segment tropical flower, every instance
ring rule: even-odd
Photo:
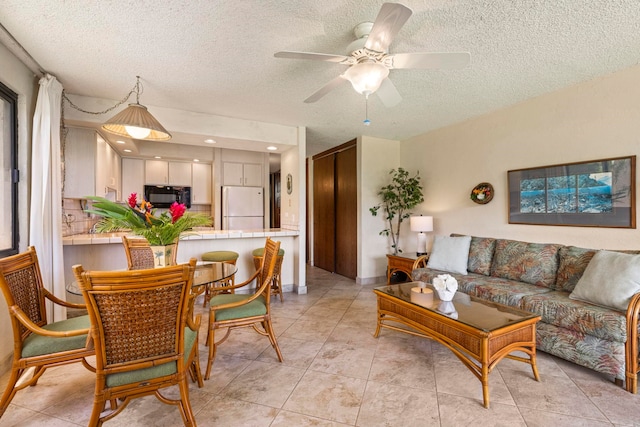
[[[211,219],[203,214],[187,213],[185,205],[174,202],[168,211],[156,216],[152,205],[143,198],[138,205],[137,193],[132,193],[127,200],[127,207],[100,197],[89,196],[85,198],[92,201],[92,208],[84,212],[96,214],[103,218],[96,224],[96,232],[108,232],[128,230],[147,239],[151,246],[161,246],[171,244],[177,241],[182,233],[198,226],[206,226],[211,225]]]

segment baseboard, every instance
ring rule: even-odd
[[[382,286],[382,285],[386,284],[387,280],[387,276],[378,276],[380,277],[375,277],[365,278],[357,277],[356,280],[356,284],[361,285],[371,285],[378,284]]]

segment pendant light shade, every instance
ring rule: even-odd
[[[171,139],[171,134],[148,112],[147,108],[139,103],[139,97],[143,90],[140,82],[140,78],[138,75],[136,84],[127,97],[135,93],[136,97],[136,102],[131,104],[125,109],[113,117],[102,125],[102,129],[108,132],[121,136],[144,140],[155,141],[167,141]]]
[[[171,139],[171,135],[148,111],[146,107],[138,103],[132,103],[124,110],[119,113],[103,124],[102,128],[106,131],[121,136],[153,141],[166,141]]]

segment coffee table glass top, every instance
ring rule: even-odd
[[[433,302],[427,305],[423,305],[416,302],[412,301],[411,294],[411,289],[419,286],[418,281],[399,284],[387,285],[375,288],[376,291],[421,307],[433,312],[449,317],[474,328],[488,332],[525,320],[538,317],[538,315],[504,305],[480,299],[457,291],[452,301],[448,302],[439,300],[435,291],[431,285],[427,283],[426,288],[433,290]]]

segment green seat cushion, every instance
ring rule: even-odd
[[[167,363],[152,367],[135,370],[133,371],[107,375],[106,380],[105,379],[107,387],[114,387],[148,380],[174,374],[176,371],[175,361]],[[185,327],[184,340],[185,338],[185,347],[183,361],[186,363],[196,341],[197,335],[197,331],[193,331],[189,327]]]
[[[213,311],[216,321],[222,321],[262,315],[267,313],[266,303],[262,295],[247,304],[232,308],[227,308]],[[242,294],[220,294],[213,297],[210,301],[210,306],[215,310],[215,306],[249,299],[250,295]]]
[[[255,249],[252,253],[252,255],[256,257],[262,257],[264,253],[264,247],[263,247]],[[284,256],[285,253],[284,249],[279,249],[278,254],[278,256]]]
[[[44,336],[32,333],[23,341],[22,357],[30,357],[72,350],[81,349],[86,346],[87,334],[77,336],[58,338]],[[90,321],[88,315],[81,316],[44,325],[43,328],[50,331],[67,331],[83,329],[89,329],[90,325]]]
[[[202,255],[202,260],[205,261],[215,262],[232,261],[238,259],[239,255],[237,252],[231,251],[210,251],[212,252],[207,252]]]

